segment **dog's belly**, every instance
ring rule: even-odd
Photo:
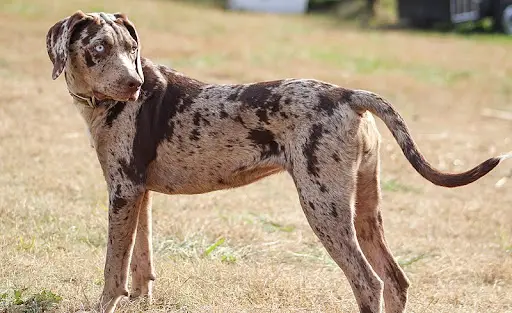
[[[150,173],[147,184],[148,189],[158,192],[168,194],[200,194],[213,191],[240,187],[249,184],[276,173],[283,171],[283,167],[277,166],[264,165],[236,171],[229,173],[220,173],[217,175],[208,175],[201,171],[192,172],[177,168],[174,174],[166,175],[161,175],[169,171],[160,171],[156,168],[150,169]],[[180,177],[178,181],[177,177]]]
[[[218,190],[238,187],[246,185],[283,170],[285,166],[284,151],[275,148],[275,153],[267,153],[266,147],[256,147],[242,136],[231,136],[221,136],[215,139],[205,136],[192,143],[189,141],[181,145],[171,141],[158,146],[156,159],[149,165],[147,175],[147,186],[150,190],[170,194],[198,194]]]

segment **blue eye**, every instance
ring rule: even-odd
[[[95,48],[96,51],[102,53],[100,52],[104,52],[105,48],[103,45],[99,44],[100,45],[96,45]]]

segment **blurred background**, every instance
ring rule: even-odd
[[[107,195],[104,180],[94,150],[90,148],[83,121],[74,108],[63,79],[51,81],[51,65],[45,46],[45,34],[53,24],[77,11],[125,12],[136,26],[142,41],[142,56],[209,83],[240,83],[292,77],[316,78],[346,87],[375,91],[393,103],[405,119],[426,158],[440,170],[461,172],[492,156],[512,151],[512,75],[510,25],[510,1],[457,1],[383,0],[375,1],[281,0],[182,1],[160,0],[69,0],[65,1],[0,0],[0,312],[68,312],[91,308],[102,291],[107,223]],[[306,222],[289,175],[280,174],[246,187],[195,196],[154,196],[154,246],[157,276],[154,305],[135,303],[122,307],[119,312],[355,312],[357,307],[348,282],[317,240]],[[377,122],[383,137],[382,158],[383,218],[389,245],[411,281],[408,312],[512,312],[512,182],[512,163],[506,162],[478,182],[458,189],[443,189],[426,182],[411,168],[382,122]]]
[[[508,0],[295,0],[281,1],[259,0],[195,0],[201,2],[212,3],[230,9],[258,12],[303,14],[308,13],[317,13],[328,14],[343,21],[359,20],[362,26],[377,25],[383,27],[406,27],[424,29],[466,31],[490,31],[501,32],[509,35],[512,34],[512,1]]]

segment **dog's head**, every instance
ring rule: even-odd
[[[134,26],[123,14],[92,13],[88,14],[78,11],[73,15],[58,22],[49,29],[46,39],[48,55],[53,64],[52,78],[56,79],[64,70],[69,85],[73,85],[74,91],[89,96],[93,96],[99,100],[110,99],[121,101],[137,100],[144,79],[140,57],[140,41]]]

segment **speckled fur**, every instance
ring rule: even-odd
[[[310,225],[329,253],[348,278],[361,312],[381,312],[384,305],[386,313],[405,311],[409,282],[390,252],[384,237],[380,204],[379,167],[379,135],[370,111],[383,119],[414,168],[427,179],[438,185],[453,187],[470,183],[484,175],[500,162],[499,158],[490,159],[473,169],[461,174],[446,174],[438,172],[427,163],[415,145],[403,120],[388,102],[373,93],[359,90],[350,90],[320,81],[305,79],[289,79],[240,85],[223,85],[207,84],[187,77],[171,69],[140,57],[140,42],[133,26],[125,16],[118,14],[86,14],[79,12],[59,22],[48,31],[47,44],[49,56],[54,65],[53,79],[64,70],[69,91],[90,98],[98,92],[106,97],[93,108],[75,98],[75,104],[82,115],[90,132],[107,183],[109,194],[109,225],[104,288],[99,306],[106,312],[113,312],[119,299],[129,295],[127,281],[130,267],[132,275],[132,297],[144,296],[151,300],[152,282],[155,278],[151,244],[151,192],[174,194],[196,194],[246,185],[280,171],[286,171],[293,177],[302,207]],[[126,100],[125,81],[140,80],[143,84],[134,101]],[[93,49],[99,42],[108,45],[108,51],[100,56]]]

